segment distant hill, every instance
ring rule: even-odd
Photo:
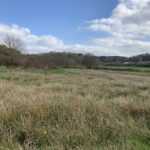
[[[121,63],[129,61],[129,58],[125,57],[117,56],[101,56],[98,58],[102,61],[100,62],[107,63],[112,63],[110,62],[117,63]]]
[[[129,57],[115,56],[107,56],[109,57],[105,56],[100,56],[99,58],[102,62],[106,63],[111,62],[121,62],[119,63],[123,62],[121,63],[126,62],[139,62],[150,61],[150,54],[148,53],[144,54],[138,55],[137,56]]]
[[[134,62],[141,62],[150,61],[150,54],[148,53],[144,54],[143,54],[135,56],[129,58],[129,61]]]

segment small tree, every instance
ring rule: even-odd
[[[4,39],[4,44],[9,48],[22,52],[23,50],[23,44],[20,38],[18,37],[13,34],[9,35],[7,35]]]

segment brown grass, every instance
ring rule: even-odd
[[[88,150],[117,150],[131,150],[148,150],[150,146],[150,78],[149,73],[138,73],[105,71],[83,70],[72,70],[73,74],[34,74],[34,73],[21,70],[17,72],[11,70],[11,72],[0,72],[0,149],[23,149],[64,150],[69,150],[73,149],[80,150],[84,149]]]

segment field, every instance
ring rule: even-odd
[[[150,72],[150,67],[146,67],[134,66],[102,66],[98,69],[107,70],[121,71],[129,71],[132,72],[130,71],[135,72]]]
[[[149,150],[150,148],[150,72],[123,71],[103,70],[73,69],[61,69],[48,71],[15,69],[0,67],[0,149],[5,150],[74,150]]]

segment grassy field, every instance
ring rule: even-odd
[[[102,66],[98,69],[104,70],[108,70],[119,71],[129,71],[132,72],[130,71],[137,72],[150,72],[150,67],[146,67],[134,66]]]
[[[59,150],[142,150],[150,150],[150,73],[148,72],[110,71],[112,70],[61,69],[48,71],[34,70],[9,69],[4,67],[0,67],[0,150]]]

